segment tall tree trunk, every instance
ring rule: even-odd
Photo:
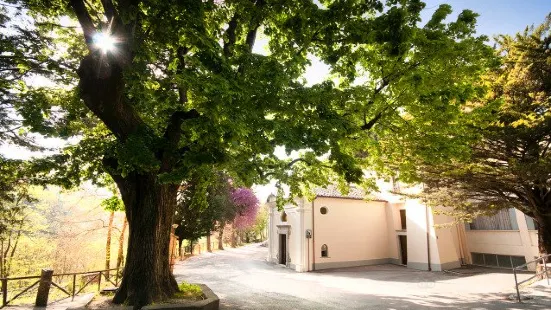
[[[193,255],[194,251],[194,247],[193,240],[189,240],[190,242],[189,241],[190,245],[190,254]]]
[[[133,173],[123,178],[118,175],[114,177],[122,196],[125,206],[129,229],[129,236],[126,262],[120,287],[114,297],[113,302],[117,304],[125,303],[138,307],[169,298],[178,290],[177,283],[170,270],[169,257],[169,246],[171,226],[176,204],[177,185],[169,184],[158,184],[156,175],[142,175]]]
[[[5,264],[4,247],[4,242],[3,238],[0,242],[1,247],[0,248],[0,257],[1,261],[0,262],[0,276],[3,278],[8,276],[5,273]]]
[[[178,241],[178,246],[179,256],[181,260],[185,253],[185,252],[186,251],[182,252],[182,248],[183,240],[185,239],[179,238]]]
[[[538,225],[538,244],[540,255],[551,254],[551,217],[543,215],[537,216],[535,218]],[[550,260],[547,261],[550,262]]]
[[[222,225],[221,224],[218,233],[218,250],[224,250],[223,243],[223,238],[224,226]]]
[[[232,248],[236,248],[237,246],[237,233],[235,229],[233,228],[232,228],[231,245]]]
[[[125,232],[127,227],[127,220],[125,215],[123,222],[123,224],[119,238],[118,251],[116,267],[118,270],[122,264],[124,260],[124,255],[123,251],[124,243]]]
[[[115,212],[111,210],[109,218],[107,235],[106,246],[106,255],[105,268],[106,270],[110,269],[111,248],[111,240],[113,225],[113,223]],[[109,271],[106,271],[105,274],[106,279],[109,278]]]
[[[208,252],[212,252],[211,241],[211,235],[209,231],[209,234],[207,236],[207,250]]]

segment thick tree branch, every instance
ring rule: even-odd
[[[92,50],[92,43],[93,37],[96,32],[96,29],[83,0],[71,0],[71,6],[82,28],[86,43],[89,49]]]
[[[367,123],[367,119],[364,118],[364,125],[363,125],[359,128],[362,130],[369,130],[380,120],[383,115],[383,111],[377,113],[375,117],[374,117],[368,122]]]
[[[179,65],[177,69],[177,73],[180,75],[184,75],[185,65],[185,56],[188,52],[190,50],[186,47],[179,47],[177,50],[177,56],[179,63]],[[177,85],[179,97],[179,102],[182,106],[182,107],[186,104],[188,100],[187,95],[187,87],[184,85]]]
[[[226,31],[227,39],[224,44],[223,50],[226,57],[231,57],[233,53],[232,50],[235,44],[236,38],[237,21],[239,17],[239,16],[236,12],[228,24],[228,27]]]
[[[180,111],[174,112],[170,118],[169,122],[164,134],[164,138],[167,143],[165,147],[160,156],[161,163],[160,172],[168,172],[172,167],[173,162],[175,158],[174,154],[177,154],[178,144],[180,140],[182,132],[182,128],[183,123],[187,120],[196,118],[201,117],[197,110],[193,109],[189,111]]]
[[[251,20],[250,24],[250,28],[246,36],[246,40],[245,41],[247,45],[249,53],[251,53],[254,47],[255,41],[257,34],[258,28],[260,27],[263,18],[258,9],[262,8],[265,4],[265,0],[258,0],[256,1],[255,2],[255,7],[257,10]]]
[[[114,19],[116,15],[116,10],[111,0],[101,0],[102,5],[104,9],[105,15],[110,23],[113,22]]]
[[[251,53],[254,47],[255,41],[257,35],[257,31],[260,25],[261,24],[258,24],[252,28],[247,34],[246,39],[246,45],[247,43],[249,53]]]

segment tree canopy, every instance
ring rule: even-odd
[[[243,229],[248,228],[254,225],[258,211],[259,206],[259,202],[257,198],[251,189],[247,188],[239,187],[241,188],[234,189],[231,194],[234,206],[235,204],[237,211],[236,216],[233,222],[235,228],[239,229]]]
[[[23,118],[29,130],[47,135],[77,138],[78,142],[58,154],[36,161],[37,180],[72,186],[87,178],[102,183],[108,174],[119,188],[130,227],[128,257],[121,286],[113,301],[140,306],[171,295],[177,288],[168,266],[168,238],[180,183],[205,166],[215,165],[217,169],[226,170],[245,184],[262,183],[271,178],[289,185],[293,195],[307,190],[310,183],[321,185],[336,179],[345,182],[361,182],[364,167],[384,173],[393,173],[386,163],[393,162],[403,177],[414,176],[415,164],[404,155],[412,154],[429,162],[437,163],[466,152],[465,138],[455,133],[465,128],[463,104],[470,99],[481,95],[482,89],[476,86],[477,78],[495,61],[491,48],[485,45],[486,37],[475,35],[476,14],[468,10],[462,11],[454,21],[446,21],[452,10],[449,5],[441,5],[427,22],[421,21],[420,14],[426,5],[418,0],[336,0],[308,1],[282,0],[168,1],[146,0],[6,0],[20,15],[7,22],[14,31],[9,40],[21,38],[23,43],[2,55],[23,61],[37,61],[40,65],[32,74],[49,78],[53,85],[34,85],[23,77],[18,79],[19,87],[10,91],[11,104]],[[331,77],[312,86],[302,77],[315,56],[330,67]],[[287,154],[297,150],[299,157],[294,159],[280,158],[273,152],[282,146]],[[22,65],[17,73],[35,67]]]
[[[536,27],[528,27],[525,31],[514,36],[502,35],[497,40],[499,47],[497,52],[503,57],[501,66],[487,75],[483,81],[491,90],[480,104],[489,111],[491,119],[487,120],[485,127],[476,127],[481,138],[471,145],[473,153],[462,161],[455,161],[449,164],[423,167],[428,198],[437,204],[454,207],[456,216],[469,218],[478,214],[491,214],[502,208],[517,208],[527,215],[533,217],[539,227],[539,244],[541,253],[551,253],[551,156],[549,150],[551,143],[551,15],[545,23]]]

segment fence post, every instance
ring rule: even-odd
[[[549,276],[547,270],[547,266],[545,265],[547,265],[546,261],[547,261],[545,257],[542,257],[543,268],[544,270],[547,281],[547,285],[551,284],[550,283],[549,280]]]
[[[515,281],[515,285],[517,296],[517,300],[520,304],[521,303],[521,299],[519,290],[518,286],[518,282],[517,277],[516,268],[513,268],[514,275]]]
[[[7,284],[8,280],[5,278],[3,278],[2,281],[2,306],[6,306],[7,304]]]
[[[76,287],[76,274],[73,274],[73,279],[72,294],[72,300],[74,300],[75,293]]]
[[[117,267],[115,281],[115,286],[118,286],[119,270],[119,267]]]
[[[98,277],[98,291],[102,290],[101,289],[101,281],[102,273],[100,270]]]
[[[49,269],[43,269],[42,268],[40,281],[35,302],[35,306],[38,307],[46,307],[48,302],[48,297],[53,275],[53,270]]]

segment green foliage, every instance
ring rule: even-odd
[[[455,211],[454,215],[462,219],[468,219],[479,214],[491,214],[500,209],[514,207],[535,218],[540,227],[550,227],[549,214],[551,210],[551,156],[548,149],[551,144],[551,47],[551,17],[548,17],[545,23],[515,36],[501,36],[497,38],[502,64],[486,75],[482,83],[491,91],[473,105],[479,105],[482,113],[477,115],[470,124],[477,131],[479,138],[471,143],[471,155],[463,160],[419,167],[424,170],[423,179],[427,185],[426,190],[427,198],[434,204],[452,207]],[[551,236],[549,228],[544,228],[540,233],[540,249],[551,250]]]
[[[25,119],[28,130],[52,136],[76,138],[63,152],[34,162],[33,171],[37,183],[53,182],[70,188],[89,178],[100,184],[110,175],[117,185],[129,211],[135,218],[129,222],[131,235],[139,229],[162,230],[159,226],[132,227],[133,223],[148,223],[146,207],[159,210],[163,225],[169,225],[167,211],[179,185],[186,184],[184,191],[195,192],[182,200],[188,211],[206,213],[208,186],[216,179],[202,174],[205,166],[228,172],[234,180],[248,186],[277,179],[280,185],[288,185],[292,195],[299,195],[312,186],[336,182],[360,182],[365,168],[381,174],[395,174],[398,169],[402,179],[416,179],[416,162],[441,163],[455,157],[465,157],[469,152],[471,113],[466,113],[465,103],[482,96],[484,89],[475,83],[495,61],[492,49],[485,45],[486,38],[474,35],[476,14],[464,10],[455,21],[448,22],[449,7],[443,7],[426,27],[420,24],[420,13],[426,5],[418,0],[383,1],[363,0],[346,1],[244,0],[213,1],[101,0],[9,0],[29,23],[20,26],[6,16],[4,22],[17,31],[7,33],[7,40],[29,45],[14,47],[13,60],[25,71],[35,59],[41,60],[34,76],[53,81],[53,85],[33,85],[21,76],[13,79],[10,105]],[[161,267],[135,262],[140,267],[124,277],[146,277],[145,284],[117,294],[117,303],[132,298],[138,307],[162,295],[155,283],[170,285],[169,279],[150,279]],[[303,77],[314,57],[330,66],[331,77],[312,86]],[[102,49],[96,39],[99,31],[116,41],[112,50]],[[151,196],[163,196],[143,202],[135,189],[152,186]],[[259,33],[267,40],[267,52],[257,53],[254,44]],[[278,147],[299,157],[293,160],[274,154]],[[156,248],[144,244],[144,250]]]
[[[33,67],[23,62],[39,57],[45,60],[49,69],[36,72],[56,82],[55,89],[24,84],[24,88],[14,92],[14,101],[30,130],[50,135],[84,137],[79,144],[68,148],[62,161],[54,157],[41,161],[42,178],[68,187],[90,178],[101,183],[103,173],[158,173],[164,181],[177,183],[186,178],[199,166],[214,163],[232,171],[248,185],[276,178],[290,186],[292,194],[303,192],[309,183],[323,186],[327,179],[359,182],[364,168],[392,174],[395,169],[403,170],[402,178],[415,179],[414,157],[438,163],[465,154],[467,138],[456,135],[467,127],[461,106],[483,92],[474,82],[493,61],[491,49],[484,45],[486,38],[473,36],[476,14],[470,11],[461,12],[456,21],[445,22],[452,9],[443,4],[424,27],[418,27],[424,3],[417,1],[323,1],[321,7],[311,1],[261,1],[255,5],[248,1],[171,3],[146,1],[135,7],[114,2],[123,21],[135,24],[132,57],[125,70],[124,98],[143,122],[138,131],[124,139],[110,127],[104,128],[98,118],[84,108],[77,98],[75,68],[86,52],[85,42],[75,29],[59,23],[61,16],[75,16],[71,9],[55,0],[45,7],[40,1],[12,1],[34,17],[34,28],[23,28],[5,39],[33,44],[31,49],[14,48],[22,67]],[[197,110],[201,117],[186,120],[178,145],[168,145],[164,134],[174,112]],[[317,57],[331,66],[332,79],[310,86],[301,79],[312,57]],[[253,35],[261,31],[269,41],[267,54],[254,54],[248,35]],[[276,146],[284,146],[287,153],[301,151],[304,160],[294,164],[273,155]],[[104,9],[99,1],[89,1],[87,8],[93,22],[100,28]],[[161,154],[167,150],[178,159],[172,168],[161,173]],[[100,163],[105,156],[116,158],[118,164],[110,168]],[[113,55],[123,57],[127,45],[119,44]],[[236,28],[230,32],[228,26],[235,15]],[[5,24],[15,29],[7,15]],[[130,38],[114,38],[121,42]],[[389,170],[388,161],[395,164]]]
[[[178,285],[179,291],[174,294],[173,298],[182,299],[192,299],[197,300],[202,299],[203,295],[202,289],[199,285],[183,282]]]
[[[124,205],[121,199],[117,196],[112,196],[112,197],[105,199],[101,202],[102,207],[107,211],[112,211],[110,212],[119,211],[124,211]]]
[[[203,168],[200,174],[183,183],[179,192],[179,197],[174,222],[179,225],[175,230],[175,234],[182,240],[187,240],[194,241],[213,232],[217,224],[224,225],[225,223],[234,219],[238,209],[233,203],[231,197],[231,186],[229,178],[226,174],[206,168]]]

